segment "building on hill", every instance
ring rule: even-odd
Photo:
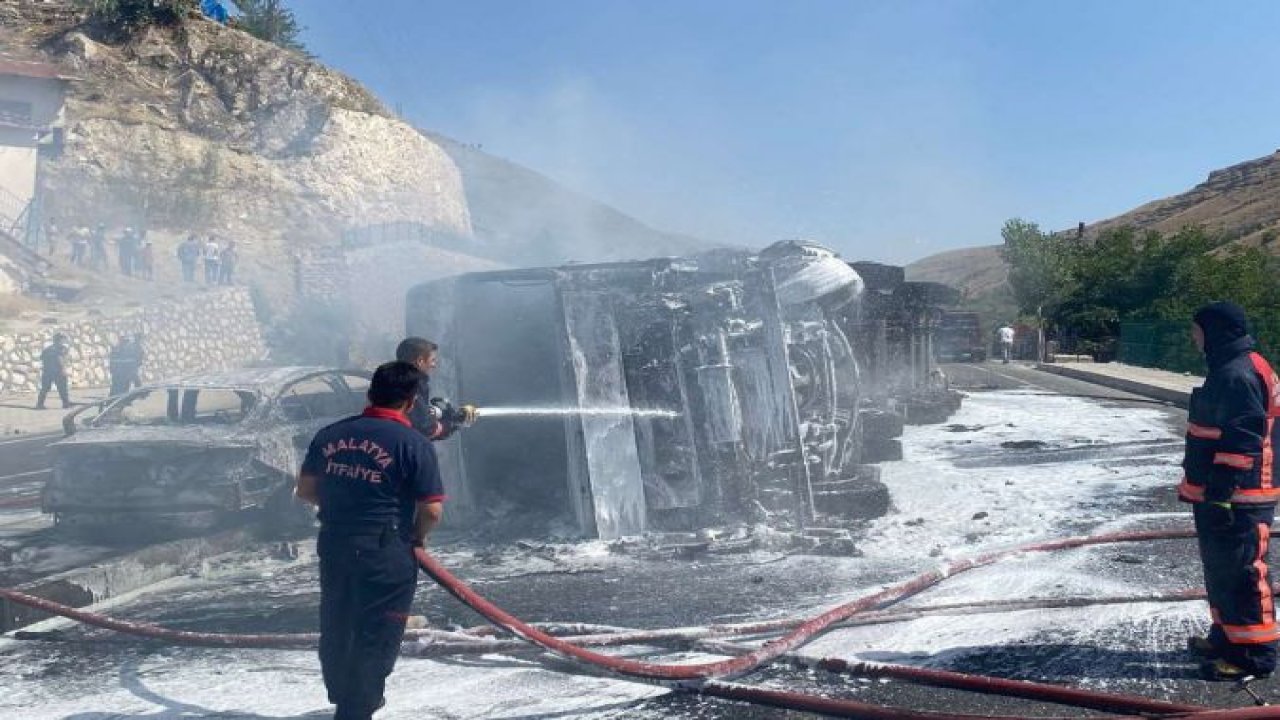
[[[0,56],[0,232],[29,245],[39,244],[42,229],[40,181],[41,158],[59,151],[62,140],[63,109],[67,84],[72,78],[65,75],[54,65],[19,60]]]

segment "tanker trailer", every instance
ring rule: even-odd
[[[719,250],[686,257],[476,273],[425,283],[410,290],[407,300],[407,332],[439,342],[443,359],[432,379],[433,393],[461,399],[479,408],[475,425],[437,447],[451,498],[451,518],[481,522],[517,535],[615,538],[652,531],[683,531],[735,523],[762,522],[791,531],[831,524],[831,514],[873,516],[887,509],[887,492],[860,464],[862,448],[859,409],[863,394],[854,353],[836,318],[839,312],[860,301],[863,281],[837,254],[814,244],[788,241],[758,251]]]

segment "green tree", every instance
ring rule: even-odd
[[[1073,292],[1072,264],[1075,247],[1066,239],[1043,232],[1036,224],[1015,218],[1007,221],[1001,231],[1004,243],[999,253],[1009,265],[1009,284],[1020,312],[1035,318],[1040,335],[1039,350],[1042,354],[1043,336],[1046,320]]]
[[[89,21],[103,30],[108,37],[116,39],[126,38],[142,28],[153,25],[175,25],[197,8],[197,0],[78,0],[78,4],[87,10]]]
[[[235,26],[263,40],[287,49],[310,55],[299,38],[303,28],[298,22],[292,10],[286,8],[280,0],[234,0],[242,14],[235,19]]]
[[[1088,242],[1043,233],[1034,224],[1014,219],[1005,225],[1003,254],[1010,265],[1010,285],[1022,311],[1037,316],[1042,326],[1057,329],[1073,337],[1081,349],[1108,354],[1126,327],[1125,345],[1137,360],[1176,370],[1197,370],[1201,359],[1189,347],[1185,327],[1195,309],[1214,300],[1232,300],[1245,308],[1254,324],[1255,335],[1264,349],[1280,349],[1280,283],[1274,282],[1280,271],[1280,260],[1258,248],[1246,248],[1231,244],[1229,238],[1192,225],[1168,235],[1125,227],[1110,229]]]

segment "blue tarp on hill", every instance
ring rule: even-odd
[[[227,11],[223,4],[217,0],[202,0],[201,5],[201,9],[204,15],[220,23],[225,24],[227,23],[229,16]]]

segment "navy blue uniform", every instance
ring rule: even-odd
[[[371,407],[360,416],[349,418],[322,429],[313,439],[301,470],[317,478],[321,528],[318,543],[322,592],[320,658],[329,700],[338,706],[335,720],[367,719],[381,702],[386,679],[394,667],[416,585],[417,569],[411,547],[416,502],[445,500],[433,447],[409,423],[403,413]]]
[[[1274,451],[1280,439],[1280,381],[1266,360],[1254,351],[1251,336],[1233,337],[1217,332],[1212,316],[1203,321],[1208,374],[1202,387],[1191,393],[1180,499],[1192,505],[1212,619],[1208,640],[1223,659],[1252,673],[1267,675],[1275,670],[1277,659],[1275,644],[1280,634],[1276,621],[1267,563],[1270,531],[1280,490],[1274,483]],[[1230,511],[1213,503],[1230,503]]]
[[[56,386],[58,392],[64,408],[70,408],[70,403],[68,389],[68,376],[66,366],[68,351],[66,346],[55,342],[44,349],[40,356],[42,365],[41,380],[36,409],[44,409],[46,398],[52,387]]]

